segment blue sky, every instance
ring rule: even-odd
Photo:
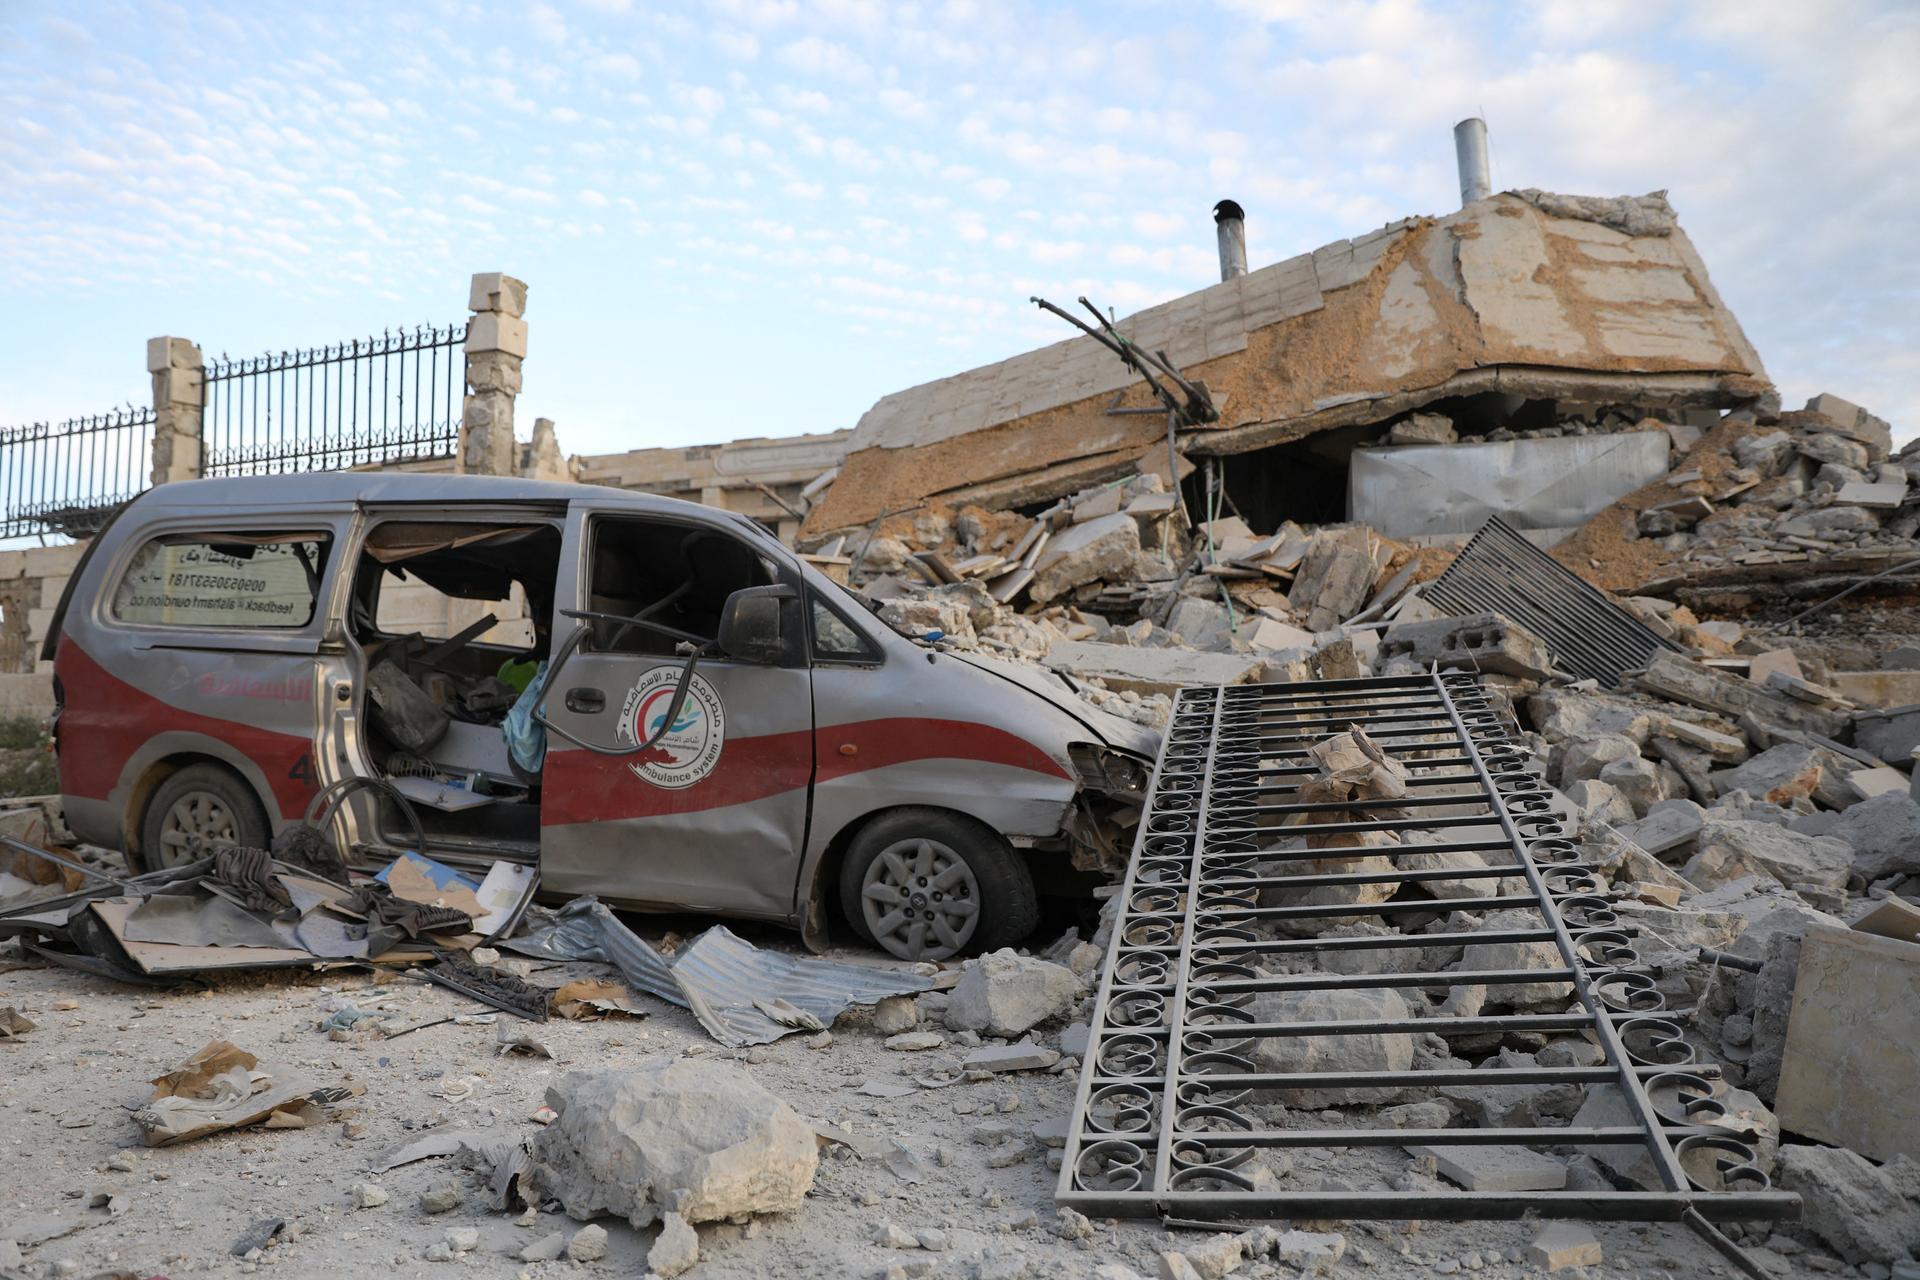
[[[1920,412],[1920,7],[1839,2],[1445,4],[1316,0],[1056,5],[801,0],[139,4],[0,2],[0,259],[10,295],[0,317],[0,426],[145,401],[144,339],[169,332],[236,355],[329,342],[395,325],[463,319],[469,273],[504,269],[530,282],[531,347],[519,426],[552,416],[568,451],[593,452],[847,427],[880,395],[1067,336],[1025,300],[1085,293],[1125,313],[1216,280],[1210,205],[1228,195],[1245,205],[1254,266],[1458,201],[1449,127],[1468,113],[1488,117],[1496,184],[1610,195],[1664,188],[1791,405],[1825,389],[1869,405],[1911,436]]]

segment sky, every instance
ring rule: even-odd
[[[1458,207],[1450,126],[1473,113],[1489,121],[1494,185],[1608,195],[1664,189],[1791,408],[1828,390],[1874,409],[1907,438],[1920,426],[1920,4],[1759,0],[1438,4],[1420,0],[1195,0],[1026,5],[987,0],[553,0],[549,3],[107,3],[0,0],[0,259],[9,298],[0,315],[0,427],[146,402],[145,339],[171,333],[234,356],[316,345],[401,325],[464,321],[469,275],[501,269],[529,282],[529,350],[517,424],[552,417],[567,452],[590,453],[850,427],[878,397],[1071,335],[1026,300],[1085,295],[1124,314],[1217,281],[1212,204],[1239,200],[1255,267],[1410,216]]]

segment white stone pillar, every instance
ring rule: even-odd
[[[468,326],[465,348],[467,392],[464,401],[458,469],[469,474],[516,475],[518,458],[514,438],[514,401],[522,386],[522,364],[527,350],[527,325],[523,317],[528,293],[525,282],[498,272],[475,274],[471,281],[469,307],[473,314]]]
[[[202,473],[205,389],[203,356],[198,346],[184,338],[163,336],[150,339],[147,345],[147,366],[152,378],[153,401],[156,417],[152,438],[151,483],[155,485],[199,478]]]

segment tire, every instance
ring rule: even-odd
[[[933,960],[997,949],[1022,941],[1040,923],[1037,894],[1029,869],[997,833],[972,819],[930,808],[905,808],[885,813],[867,824],[852,841],[840,871],[841,905],[851,928],[864,939],[903,960]],[[894,894],[903,888],[898,906],[893,905]],[[959,910],[960,903],[972,903],[971,911]]]
[[[140,828],[139,860],[148,871],[179,865],[204,857],[222,845],[267,848],[272,835],[266,814],[250,787],[227,767],[202,762],[175,771],[157,787],[149,801]]]

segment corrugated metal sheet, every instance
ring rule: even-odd
[[[553,959],[598,961],[613,964],[631,986],[691,1011],[715,1038],[731,1046],[767,1043],[806,1027],[774,1018],[757,1005],[783,1002],[827,1027],[851,1005],[870,1005],[890,995],[916,993],[931,988],[931,980],[910,972],[762,951],[721,926],[710,928],[670,961],[639,938],[594,897],[582,897],[557,911],[554,924],[501,944],[517,952]]]
[[[1640,431],[1621,434],[1365,449],[1352,453],[1349,475],[1349,517],[1395,538],[1468,533],[1496,514],[1523,529],[1563,529],[1579,526],[1618,499],[1667,473],[1670,441],[1663,431]]]
[[[1459,615],[1494,611],[1538,634],[1545,641],[1558,667],[1610,687],[1618,685],[1623,671],[1641,669],[1661,649],[1679,650],[1605,595],[1527,541],[1521,534],[1497,516],[1489,518],[1441,577],[1420,589],[1423,600]]]

